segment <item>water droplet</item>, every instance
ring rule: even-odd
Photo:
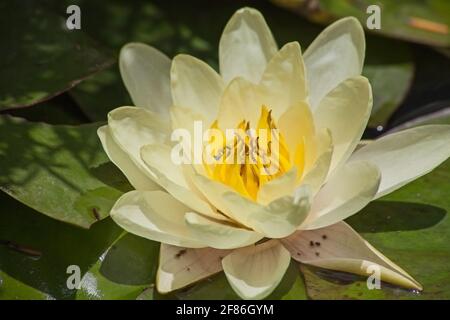
[[[379,126],[378,125],[376,129],[379,133],[380,132],[384,130],[384,127],[380,125]]]

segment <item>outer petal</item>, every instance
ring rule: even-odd
[[[152,111],[163,114],[168,119],[169,108],[172,103],[170,88],[170,70],[171,60],[165,55],[153,47],[140,43],[129,43],[121,49],[119,60],[119,65],[122,78],[125,85],[135,105],[140,107],[144,107]]]
[[[192,209],[185,212],[194,210],[209,217],[219,220],[228,221],[229,219],[223,215],[215,211],[215,210],[203,196],[197,192],[196,188],[187,180],[185,181],[186,185],[185,184],[181,185],[174,182],[167,176],[161,172],[156,168],[152,166],[152,163],[146,162],[146,164],[149,169],[155,176],[155,181],[159,184],[176,199]],[[145,161],[148,161],[146,158]]]
[[[321,101],[314,113],[314,118],[317,128],[325,128],[329,129],[333,138],[334,151],[330,171],[331,172],[337,167],[348,159],[360,140],[369,119],[372,107],[372,93],[370,85],[367,79],[361,76],[357,76],[346,80],[342,82],[334,89],[327,94]]]
[[[260,12],[251,8],[242,8],[233,15],[228,22],[222,34],[219,45],[219,52],[220,72],[226,83],[236,77],[243,77],[255,83],[259,82],[267,63],[277,51],[277,46],[269,28]]]
[[[263,75],[260,83],[268,93],[267,105],[273,112],[276,119],[282,115],[287,108],[301,101],[306,101],[307,95],[305,68],[301,51],[300,46],[297,42],[290,42],[283,46],[280,50],[269,62]]]
[[[115,142],[111,135],[109,127],[106,125],[98,129],[97,133],[101,141],[103,147],[110,160],[120,169],[127,178],[134,188],[138,190],[144,190],[148,191],[160,189],[159,185],[155,183],[152,179],[148,177],[144,171],[132,161],[129,155],[124,152]]]
[[[251,246],[234,251],[222,260],[223,269],[230,284],[239,296],[244,299],[261,299],[267,296],[277,287],[284,275],[290,263],[290,253],[277,241],[271,240],[259,245]]]
[[[327,27],[313,42],[305,52],[304,58],[310,95],[310,104],[314,110],[324,96],[341,82],[346,79],[361,74],[365,53],[365,43],[364,32],[362,27],[357,19],[353,17],[350,17],[341,19]]]
[[[203,243],[210,247],[221,249],[232,249],[247,246],[255,243],[263,238],[264,236],[253,231],[235,226],[229,223],[224,223],[203,216],[193,212],[190,212],[185,215],[186,222],[191,231],[192,234]]]
[[[182,54],[174,57],[171,70],[171,83],[173,102],[175,106],[192,109],[195,113],[200,113],[211,123],[217,116],[220,97],[225,86],[222,79],[209,65],[198,59],[191,56]]]
[[[190,233],[184,222],[184,214],[190,210],[167,193],[162,191],[132,191],[125,194],[119,199],[111,210],[110,215],[115,222],[124,229],[129,232],[152,240],[180,246],[193,247],[193,248],[204,247],[204,245],[195,239]]]
[[[171,158],[171,153],[172,149],[169,145],[161,144],[149,144],[141,148],[141,157],[143,161],[147,164],[151,171],[155,171],[154,168],[159,172],[164,173],[164,176],[172,182],[184,188],[188,188],[188,184],[184,176],[183,171],[183,166],[174,163]]]
[[[121,107],[111,111],[108,115],[108,125],[114,141],[119,145],[124,152],[129,155],[136,165],[147,173],[152,178],[156,177],[145,167],[140,155],[140,150],[142,146],[154,143],[164,143],[168,138],[170,128],[167,122],[159,114],[147,111],[143,108],[129,107]]]
[[[372,268],[376,266],[380,268],[381,276],[381,280],[410,288],[422,290],[422,286],[403,270],[378,251],[356,233],[350,226],[343,222],[342,222],[320,229],[308,231],[299,231],[282,241],[282,242],[289,251],[294,259],[303,263],[334,270],[353,273],[365,276],[369,276],[374,272]]]
[[[226,185],[210,180],[200,175],[195,175],[194,182],[213,205],[229,217],[249,228],[270,238],[281,238],[293,233],[304,220],[309,210],[309,190],[307,186],[300,187],[293,196],[286,196],[275,200],[267,205],[263,205],[246,198],[235,192]]]
[[[220,250],[209,248],[195,249],[173,246],[162,243],[160,251],[160,258],[156,281],[157,290],[162,293],[167,293],[184,287],[190,284],[205,278],[221,271],[222,269],[221,260],[230,252],[227,250]]]
[[[353,154],[349,161],[368,160],[378,166],[382,175],[381,183],[375,198],[378,198],[395,190],[425,174],[432,170],[444,161],[450,157],[450,125],[428,125],[426,126],[412,128],[385,136],[364,146]]]
[[[380,181],[380,173],[377,167],[369,162],[365,162],[361,161],[345,165],[337,172],[333,175],[325,185],[317,194],[314,199],[309,216],[300,229],[314,229],[324,227],[338,222],[356,213],[368,204],[372,200],[378,189]]]

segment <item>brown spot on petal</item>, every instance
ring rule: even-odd
[[[181,257],[182,255],[186,254],[187,250],[185,249],[180,250],[178,253],[175,254],[175,258],[177,258],[177,259]]]

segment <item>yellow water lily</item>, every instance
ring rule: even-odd
[[[298,42],[289,42],[279,49],[261,13],[251,8],[242,8],[233,15],[224,29],[219,46],[220,74],[200,60],[185,54],[178,55],[172,60],[153,47],[138,43],[129,43],[120,52],[120,71],[135,106],[117,108],[108,114],[108,124],[97,130],[102,144],[111,161],[120,168],[135,189],[123,195],[111,210],[111,218],[126,231],[162,243],[156,285],[159,292],[166,293],[186,286],[223,270],[231,286],[241,298],[260,299],[270,294],[280,282],[292,259],[310,265],[368,276],[375,265],[379,268],[382,280],[408,288],[423,289],[414,278],[383,255],[362,238],[343,220],[359,211],[371,201],[389,193],[432,170],[450,156],[450,126],[431,125],[409,129],[386,136],[357,148],[371,112],[372,94],[368,80],[361,75],[365,52],[364,30],[355,18],[344,18],[327,27],[313,42],[303,55]],[[172,153],[175,142],[170,138],[174,130],[182,128],[195,135],[194,123],[198,121],[221,132],[235,127],[277,129],[279,133],[277,140],[279,165],[275,173],[261,174],[262,163],[218,164],[178,164],[173,161]],[[261,144],[269,150],[273,141]]]

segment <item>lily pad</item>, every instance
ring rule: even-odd
[[[32,122],[44,122],[50,124],[58,124],[77,125],[89,122],[89,119],[82,112],[68,94],[64,93],[56,97],[29,107],[12,109],[4,111],[1,113],[22,118]]]
[[[302,266],[307,286],[308,294],[313,299],[444,299],[450,299],[450,267],[449,263],[450,259],[450,189],[448,183],[450,176],[450,159],[429,174],[385,197],[380,201],[373,202],[359,213],[347,221],[367,240],[375,247],[404,269],[424,286],[423,292],[409,291],[382,283],[380,290],[369,290],[366,285],[366,279],[348,274],[332,272]]]
[[[391,40],[373,36],[367,38],[367,55],[363,71],[363,75],[367,77],[372,85],[373,97],[373,104],[371,116],[368,125],[374,128],[386,126],[391,116],[402,102],[409,90],[412,83],[414,72],[414,63],[410,48],[407,44],[398,42]],[[396,50],[387,50],[386,48],[396,47]]]
[[[136,299],[145,291],[152,287],[154,283],[157,269],[159,248],[160,244],[131,234],[125,234],[112,245],[85,274],[82,280],[81,287],[76,294],[76,298],[80,300],[115,299]],[[150,296],[145,295],[145,299],[149,300]],[[153,299],[153,292],[151,298]]]
[[[450,3],[445,0],[414,0],[402,1],[380,0],[375,2],[368,0],[353,1],[349,0],[338,1],[330,0],[318,0],[314,1],[298,0],[272,0],[273,2],[299,13],[316,22],[323,23],[328,23],[336,19],[346,16],[354,16],[359,19],[363,26],[366,26],[366,21],[369,16],[366,12],[367,7],[374,4],[378,5],[381,10],[381,28],[372,30],[372,32],[396,38],[439,47],[446,47],[450,46]]]
[[[69,30],[66,26],[67,16],[65,10],[57,14],[50,11],[36,1],[24,0],[26,1],[1,1],[0,6],[0,11],[3,17],[0,21],[1,48],[2,56],[0,64],[0,110],[18,107],[29,106],[50,98],[74,86],[88,76],[110,65],[113,61],[112,57],[109,52],[102,48],[80,30]]]
[[[0,166],[2,170],[0,174],[0,189],[25,204],[53,218],[87,228],[95,222],[108,216],[111,208],[117,198],[131,188],[123,174],[110,162],[103,150],[96,133],[99,124],[93,124],[77,126],[54,126],[42,123],[31,123],[20,119],[2,115],[0,119]]]
[[[90,230],[86,230],[60,222],[40,214],[10,197],[4,193],[0,193],[0,200],[2,207],[0,214],[0,276],[2,280],[0,287],[0,300],[7,299],[74,299],[77,290],[67,288],[67,280],[69,276],[66,269],[71,265],[78,266],[82,275],[89,269],[120,235],[123,231],[109,218],[94,225]]]

